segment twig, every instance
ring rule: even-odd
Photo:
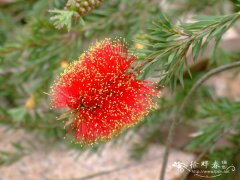
[[[168,159],[171,147],[174,135],[177,122],[179,122],[181,121],[183,116],[181,116],[188,102],[196,90],[208,79],[214,75],[224,71],[227,70],[238,67],[240,67],[240,61],[238,61],[233,63],[221,66],[211,70],[208,72],[197,81],[193,86],[186,97],[184,99],[179,109],[179,110],[174,117],[169,132],[167,139],[166,148],[163,160],[162,168],[161,169],[160,180],[164,180],[166,170],[167,166]],[[178,116],[178,120],[177,118]]]
[[[122,170],[127,169],[134,167],[143,165],[143,164],[136,162],[138,163],[130,163],[125,165],[121,167],[119,167],[109,170],[102,171],[92,174],[82,177],[78,178],[74,178],[74,180],[86,180],[94,178],[105,175],[114,173]],[[152,157],[152,158],[146,161],[144,161],[144,164],[148,163],[161,159],[161,156],[155,156],[157,157]]]

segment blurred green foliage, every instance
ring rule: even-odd
[[[40,141],[60,143],[65,144],[69,149],[86,150],[78,144],[72,144],[67,140],[62,140],[66,132],[61,121],[56,121],[56,116],[62,113],[50,110],[48,95],[49,88],[58,73],[63,71],[65,67],[80,55],[89,45],[97,40],[107,37],[113,38],[122,37],[128,42],[132,52],[138,54],[141,76],[138,78],[155,78],[159,83],[159,87],[163,87],[167,92],[158,101],[159,108],[151,113],[138,125],[131,130],[127,131],[118,138],[114,139],[111,143],[123,142],[123,136],[132,130],[140,135],[141,141],[134,143],[131,149],[131,156],[138,159],[148,148],[152,144],[165,142],[162,136],[163,128],[167,126],[191,88],[197,80],[209,70],[219,65],[239,61],[240,57],[239,52],[228,52],[218,46],[222,37],[229,28],[233,27],[239,18],[239,1],[235,0],[227,1],[205,0],[201,1],[187,0],[177,1],[173,0],[159,4],[158,0],[106,0],[98,7],[83,17],[72,18],[74,12],[63,9],[67,0],[55,0],[51,1],[45,0],[12,0],[14,1],[0,1],[0,127],[8,130],[17,129],[22,129],[30,133],[37,133]],[[238,101],[216,97],[211,88],[203,86],[197,91],[183,114],[184,123],[194,125],[198,130],[198,135],[193,138],[186,147],[186,150],[191,151],[204,147],[209,149],[206,154],[208,159],[221,158],[222,154],[239,168],[239,163],[233,157],[239,157],[240,138],[240,110]],[[0,164],[4,165],[12,163],[31,152],[36,148],[32,142],[18,142],[13,144],[14,152],[0,151]],[[208,56],[210,66],[200,71],[194,71],[187,64],[188,53],[192,50],[193,60],[197,62],[198,58],[211,41],[214,45],[212,56]],[[228,134],[228,139],[232,146],[216,150],[212,147],[217,140]],[[185,17],[190,15],[195,18],[193,22],[185,22]],[[104,147],[104,143],[91,148],[94,152]],[[200,128],[196,125],[201,122]]]

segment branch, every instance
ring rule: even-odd
[[[240,17],[240,12],[232,14],[221,16],[215,16],[199,17],[195,18],[195,22],[191,23],[186,23],[180,22],[180,25],[176,25],[163,15],[161,16],[159,21],[155,22],[153,27],[149,30],[147,38],[143,41],[139,40],[145,47],[141,52],[142,59],[146,60],[146,59],[151,61],[144,67],[143,72],[143,78],[150,71],[156,67],[161,67],[163,72],[164,72],[161,76],[159,84],[167,85],[170,81],[170,85],[174,90],[174,88],[178,79],[183,86],[184,64],[187,64],[187,57],[190,52],[192,54],[192,58],[195,62],[200,54],[200,52],[204,52],[208,46],[210,42],[214,40],[213,44],[213,48],[215,51],[223,35]]]
[[[238,67],[240,67],[240,61],[238,61],[233,63],[221,66],[211,70],[208,72],[195,83],[191,89],[188,94],[184,99],[176,115],[174,116],[173,121],[170,128],[167,140],[166,148],[164,156],[163,163],[160,176],[160,180],[164,180],[169,155],[173,139],[176,126],[177,122],[181,122],[183,116],[181,115],[184,111],[188,102],[197,89],[207,80],[211,77],[217,74],[226,70],[232,69]],[[178,119],[176,118],[179,117]]]

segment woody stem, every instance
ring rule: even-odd
[[[217,74],[226,70],[232,69],[233,68],[240,67],[240,61],[238,61],[232,63],[215,68],[211,70],[201,77],[193,86],[184,99],[181,105],[180,106],[178,111],[174,117],[169,132],[167,139],[165,152],[164,154],[162,167],[161,169],[160,180],[164,180],[167,166],[167,164],[172,143],[174,135],[177,122],[181,122],[183,118],[181,115],[184,111],[186,107],[187,103],[188,103],[192,96],[199,87],[208,79],[216,74]]]

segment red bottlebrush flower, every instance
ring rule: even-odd
[[[159,94],[159,91],[155,90],[151,82],[136,79],[136,75],[128,70],[131,64],[137,57],[133,56],[128,57],[128,50],[121,41],[112,42],[108,39],[98,43],[87,52],[83,53],[80,58],[69,66],[59,78],[52,88],[50,98],[51,96],[52,105],[56,108],[69,108],[74,118],[71,123],[71,127],[69,131],[75,130],[75,138],[80,142],[93,143],[99,140],[106,140],[122,131],[122,130],[138,123],[155,105],[152,98]]]

